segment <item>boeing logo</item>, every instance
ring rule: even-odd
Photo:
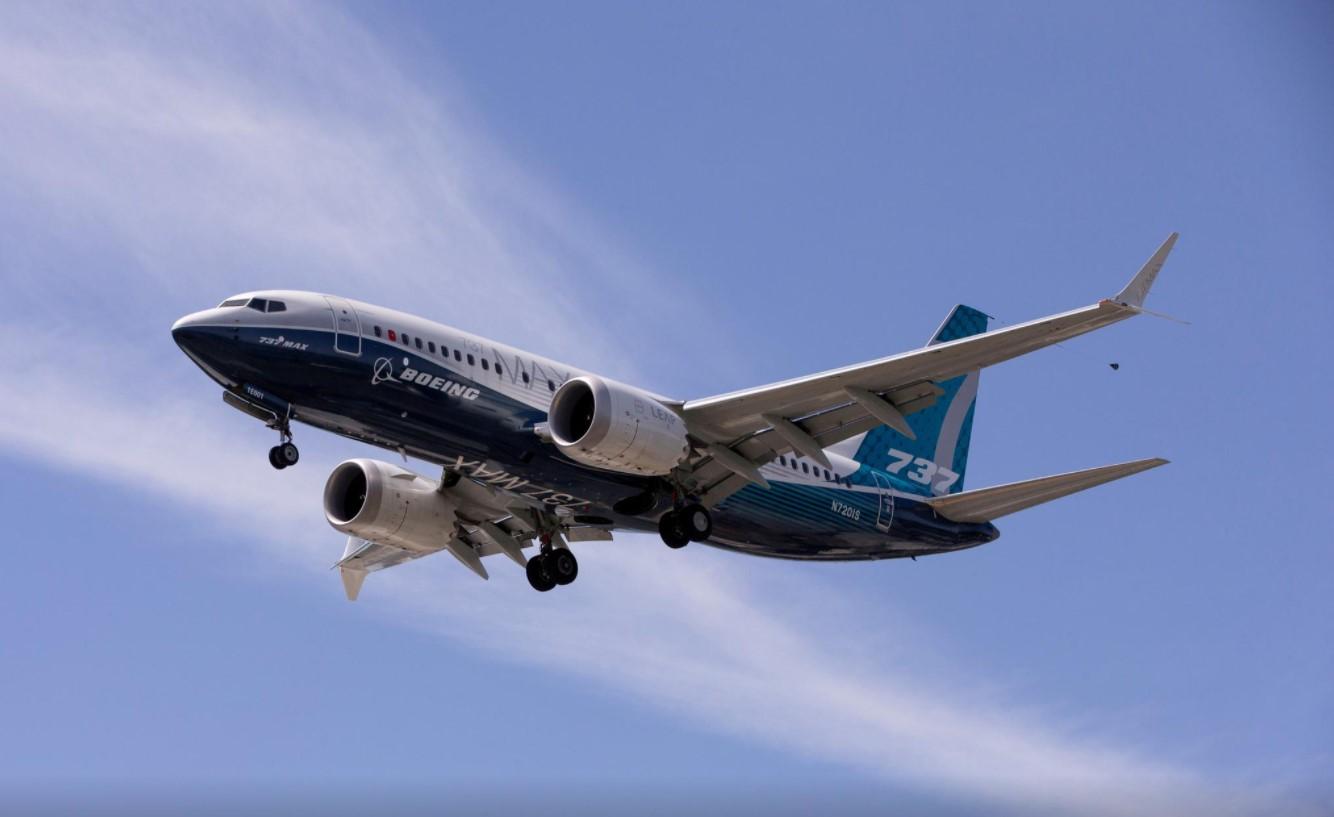
[[[401,374],[395,375],[392,360],[382,356],[374,362],[371,383],[377,385],[383,382],[396,382],[420,386],[438,391],[448,396],[471,401],[476,400],[480,395],[479,389],[457,383],[451,380],[412,368],[408,358],[403,358],[403,368]]]

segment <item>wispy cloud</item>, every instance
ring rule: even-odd
[[[326,9],[199,7],[194,15],[167,15],[161,6],[69,9],[10,4],[0,14],[0,267],[28,321],[0,333],[5,348],[31,348],[0,363],[0,390],[24,399],[0,401],[0,445],[10,452],[190,505],[255,546],[256,558],[285,564],[302,577],[323,570],[339,547],[318,513],[320,484],[345,442],[305,438],[302,467],[278,474],[264,466],[261,449],[222,445],[248,422],[218,404],[201,410],[206,382],[172,349],[164,331],[170,318],[230,291],[281,283],[406,305],[482,329],[505,320],[505,339],[575,357],[574,362],[632,376],[634,344],[614,342],[635,332],[642,314],[618,308],[632,298],[661,305],[686,295],[665,288],[591,218],[493,149],[458,97],[423,92],[358,26]],[[832,590],[799,574],[701,549],[673,555],[635,536],[587,550],[587,578],[571,593],[538,597],[513,570],[484,585],[443,559],[376,575],[363,603],[391,611],[397,620],[533,665],[579,675],[669,710],[699,725],[856,767],[874,775],[1034,808],[1092,813],[1250,812],[1268,801],[1232,799],[1222,786],[1110,739],[1075,735],[1059,718],[960,683],[965,673],[922,669],[943,663],[916,639],[884,643],[875,660],[829,611]],[[145,337],[99,355],[107,308],[150,312]],[[26,344],[39,326],[61,321],[80,356]],[[853,598],[840,604],[857,619],[884,618],[885,601]],[[542,627],[552,604],[560,604],[564,629]],[[102,278],[64,262],[95,259]]]
[[[79,265],[61,265],[14,234],[3,259],[6,276],[39,307],[52,287],[64,286],[98,293],[97,303],[150,309],[167,320],[238,290],[260,286],[309,287],[388,304],[413,304],[422,312],[571,357],[571,362],[628,377],[633,368],[626,341],[667,315],[702,313],[625,250],[577,206],[493,149],[445,79],[434,75],[429,93],[410,80],[361,29],[328,8],[197,7],[192,14],[166,14],[160,5],[69,9],[11,4],[0,11],[0,209],[21,225],[35,208],[49,221],[70,225],[58,239],[109,248],[105,275],[91,275]],[[646,297],[659,306],[653,315],[632,317],[623,305]],[[155,300],[144,301],[142,286],[153,285]]]

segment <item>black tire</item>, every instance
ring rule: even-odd
[[[544,558],[546,572],[554,580],[555,584],[562,586],[572,583],[578,575],[578,563],[573,553],[566,548],[559,548],[549,552]]]
[[[281,470],[287,466],[280,458],[280,446],[273,446],[269,452],[269,463],[276,469]]]
[[[712,532],[712,524],[710,512],[699,504],[691,504],[677,511],[690,542],[702,542],[708,539]]]
[[[528,581],[533,588],[539,592],[547,592],[555,587],[556,583],[546,570],[545,555],[539,554],[529,559],[526,570]]]
[[[671,548],[678,549],[688,544],[690,540],[683,518],[678,512],[673,511],[663,514],[659,521],[659,529],[660,535],[666,545]]]
[[[278,446],[278,459],[283,463],[283,467],[288,467],[296,465],[299,460],[299,450],[293,443],[288,442]]]

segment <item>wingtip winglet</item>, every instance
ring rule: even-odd
[[[342,581],[348,601],[356,601],[367,574],[367,571],[353,568],[343,567],[340,569]]]
[[[1169,236],[1132,279],[1112,300],[1123,305],[1139,308],[1143,306],[1150,290],[1179,236],[1179,232],[1173,232]]]

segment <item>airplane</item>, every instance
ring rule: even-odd
[[[994,330],[981,310],[958,304],[921,349],[735,392],[691,400],[672,399],[401,311],[321,293],[279,290],[242,293],[174,322],[171,336],[183,352],[223,389],[223,401],[279,433],[268,460],[278,470],[298,464],[292,424],[298,422],[432,464],[441,470],[435,479],[382,460],[358,457],[338,464],[327,479],[322,499],[328,524],[349,537],[338,567],[347,598],[355,601],[368,574],[444,550],[485,580],[484,558],[501,553],[525,570],[530,586],[542,593],[574,582],[580,568],[569,544],[612,540],[614,531],[656,531],[670,549],[696,542],[749,554],[797,560],[842,561],[912,558],[976,547],[999,537],[995,519],[1167,463],[1161,458],[1137,460],[980,489],[963,490],[981,369],[1149,311],[1143,304],[1178,235],[1173,232],[1119,294],[1086,307]]]

